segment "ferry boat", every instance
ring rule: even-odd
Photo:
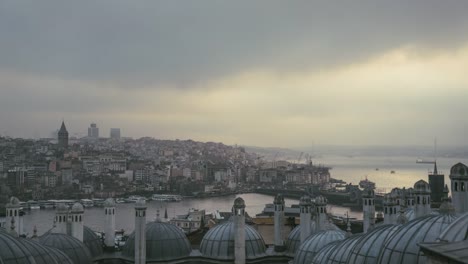
[[[94,206],[94,204],[93,200],[87,199],[81,199],[80,202],[85,208],[92,207]]]
[[[178,195],[164,194],[153,194],[152,199],[153,201],[168,202],[178,202],[182,200],[182,196]]]
[[[41,209],[53,209],[55,206],[55,202],[51,201],[42,200],[38,202]]]
[[[27,200],[27,208],[31,210],[38,209],[40,209],[40,206],[38,202],[33,200],[29,200],[28,202]]]

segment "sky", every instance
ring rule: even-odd
[[[123,136],[138,137],[147,136],[164,139],[188,139],[257,146],[302,147],[315,144],[352,145],[431,145],[436,136],[440,145],[467,144],[468,130],[468,0],[419,0],[293,1],[271,0],[243,1],[128,1],[124,0],[70,1],[5,0],[0,2],[0,134],[15,137],[49,137],[64,119],[71,136],[85,136],[90,123],[97,122],[101,136],[108,136],[110,127],[120,127]]]

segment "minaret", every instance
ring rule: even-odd
[[[246,259],[245,236],[245,204],[244,200],[240,197],[235,199],[234,204],[232,209],[234,225],[234,246],[235,264],[245,264]]]
[[[415,218],[418,218],[423,216],[428,215],[431,213],[431,192],[429,184],[423,180],[419,180],[421,181],[416,182],[414,186],[414,188],[415,200],[416,200],[414,212],[415,214]]]
[[[301,197],[299,205],[300,207],[300,237],[301,245],[311,234],[311,200],[309,196],[305,195]]]
[[[104,204],[105,220],[105,245],[108,249],[109,248],[113,249],[115,244],[115,204],[114,199],[110,198],[107,198]]]
[[[69,234],[68,229],[68,206],[63,203],[61,203],[57,205],[56,210],[56,215],[54,220],[55,224],[55,228],[53,230],[54,234],[55,233]]]
[[[367,233],[375,220],[375,195],[374,190],[368,188],[364,190],[362,197],[363,197],[363,233]]]
[[[14,219],[13,223],[15,224],[14,230],[18,235],[22,235],[23,233],[23,228],[22,224],[23,220],[22,217],[22,213],[20,209],[20,203],[19,199],[15,197],[11,197],[9,202],[6,206],[6,213],[5,230],[9,231],[11,229],[12,225],[12,220]]]
[[[70,213],[69,216],[70,232],[71,236],[72,236],[83,242],[83,236],[84,228],[83,217],[84,209],[82,204],[77,202],[73,205]]]
[[[63,148],[67,148],[68,146],[68,139],[69,135],[64,123],[64,121],[62,121],[62,124],[60,129],[58,133],[58,143],[59,147]]]
[[[135,205],[135,260],[134,264],[146,264],[146,235],[145,231],[146,225],[146,204],[144,199],[139,199]]]
[[[468,167],[462,163],[458,163],[451,167],[450,173],[451,189],[452,199],[452,203],[456,213],[460,214],[468,212]]]
[[[397,212],[395,206],[396,204],[394,200],[391,196],[391,194],[386,194],[384,198],[383,204],[384,210],[384,224],[396,224]]]
[[[275,251],[279,252],[284,251],[284,242],[282,238],[282,231],[284,224],[283,222],[284,218],[284,210],[285,204],[283,196],[279,194],[275,197],[274,202],[274,241]]]
[[[317,196],[315,199],[316,217],[316,231],[326,230],[325,229],[325,228],[327,224],[327,208],[326,210],[327,204],[327,200],[325,197],[321,196]]]

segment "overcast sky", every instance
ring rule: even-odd
[[[0,2],[0,135],[19,137],[47,137],[64,119],[71,135],[85,136],[90,122],[97,122],[101,136],[108,136],[110,127],[121,127],[123,136],[189,139],[247,145],[291,147],[308,146],[314,144],[363,145],[431,145],[435,136],[443,146],[468,143],[468,1],[461,0],[323,1],[286,1],[282,0],[248,1],[130,1],[126,0],[70,1],[5,0]]]

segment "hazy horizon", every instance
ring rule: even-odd
[[[432,146],[435,136],[440,146],[466,146],[468,131],[468,76],[466,72],[468,65],[468,1],[404,0],[388,1],[256,1],[214,2],[208,1],[182,2],[136,1],[80,1],[69,3],[58,1],[7,1],[0,3],[0,129],[0,135],[19,137],[49,137],[64,119],[71,136],[85,136],[90,123],[97,123],[101,136],[108,137],[111,126],[121,128],[123,136],[137,138],[147,136],[163,139],[189,139],[250,146],[299,148],[316,145],[360,146]]]

